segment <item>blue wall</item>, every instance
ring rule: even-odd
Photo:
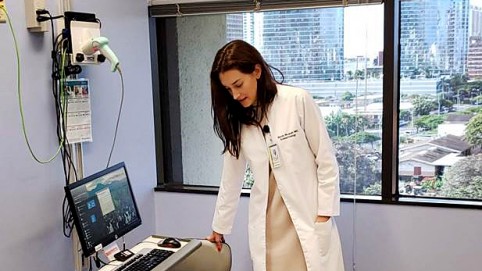
[[[45,270],[58,271],[73,270],[73,261],[71,240],[63,236],[61,211],[64,182],[60,157],[46,165],[40,165],[31,158],[22,135],[16,84],[16,62],[13,40],[7,24],[0,24],[0,203],[0,261],[2,270]],[[155,230],[153,187],[156,183],[155,153],[152,104],[151,73],[148,28],[147,1],[122,1],[122,6],[116,0],[78,0],[72,2],[72,11],[95,13],[102,22],[101,34],[109,38],[111,47],[120,59],[125,81],[125,98],[116,147],[110,164],[125,160],[142,215],[143,225],[125,238],[128,245],[134,244]],[[55,112],[50,86],[50,33],[28,33],[25,23],[24,1],[9,0],[6,4],[18,39],[21,58],[23,101],[27,128],[31,144],[36,154],[44,159],[53,154],[57,146],[55,128]],[[105,168],[111,145],[120,98],[120,81],[118,73],[110,73],[108,63],[102,65],[85,67],[83,76],[90,79],[93,131],[94,142],[84,144],[84,177]],[[47,0],[47,7],[54,16],[58,14],[57,1]]]

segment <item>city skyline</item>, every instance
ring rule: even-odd
[[[333,80],[341,79],[346,71],[355,69],[354,60],[363,59],[367,66],[380,65],[380,61],[376,63],[372,60],[382,57],[384,37],[384,5],[379,4],[332,8],[273,11],[258,13],[232,14],[227,19],[227,40],[238,38],[246,40],[256,46],[268,60],[294,78]],[[407,1],[401,1],[401,63],[404,76],[422,75],[432,76],[438,74],[466,73],[467,69],[468,46],[471,35],[479,37],[482,27],[478,28],[480,17],[470,6],[482,7],[482,0],[457,0],[434,2],[429,0]]]

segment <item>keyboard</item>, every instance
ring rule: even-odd
[[[116,271],[148,271],[152,270],[162,262],[174,253],[173,251],[164,250],[160,249],[153,249],[145,255],[138,254],[134,255],[131,259],[129,259],[120,266],[114,270]]]

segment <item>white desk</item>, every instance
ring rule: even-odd
[[[201,241],[197,240],[178,239],[181,243],[181,248],[170,248],[158,247],[157,243],[167,237],[153,235],[148,237],[139,243],[129,250],[136,254],[145,249],[150,249],[154,248],[173,251],[176,252],[167,259],[155,268],[153,271],[159,271],[168,270],[172,265],[181,261],[187,257],[201,246]],[[113,261],[98,270],[100,271],[110,271],[114,270],[124,262],[118,261]]]

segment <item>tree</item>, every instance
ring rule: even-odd
[[[417,132],[419,129],[430,130],[434,129],[436,128],[443,122],[445,118],[444,116],[436,115],[428,115],[420,117],[416,121],[415,119],[414,125],[417,129]]]
[[[422,190],[434,192],[440,191],[441,188],[443,184],[441,177],[437,177],[433,176],[435,177],[425,177],[421,182]]]
[[[342,98],[341,96],[342,101],[353,101],[354,97],[355,97],[354,94],[350,93],[352,92],[346,91],[347,92],[343,93]]]
[[[363,194],[366,195],[381,195],[381,182],[377,182],[365,188],[364,189]]]
[[[452,75],[449,81],[450,87],[452,91],[455,91],[467,83],[468,79],[466,75],[459,74],[456,74]]]
[[[362,70],[356,70],[354,75],[355,79],[364,79],[364,71]]]
[[[352,80],[353,78],[353,72],[351,71],[347,71],[346,76],[348,80]]]
[[[447,169],[443,177],[443,183],[441,191],[442,196],[453,198],[476,199],[482,199],[482,154],[467,157],[455,163],[454,165]]]
[[[254,176],[252,172],[252,171],[248,165],[245,172],[243,187],[243,188],[248,189],[249,189],[253,186],[254,182]]]
[[[332,113],[326,117],[325,118],[325,124],[329,134],[331,138],[338,137],[340,134],[340,130],[341,118],[342,114],[340,113]]]
[[[423,73],[424,72],[426,78],[432,78],[434,77],[433,72],[434,74],[435,67],[431,66],[428,66],[423,69]]]
[[[479,95],[470,99],[471,103],[477,105],[481,105],[482,103],[482,95]]]
[[[431,111],[437,109],[437,105],[432,101],[428,100],[427,98],[421,97],[415,97],[412,103],[413,105],[414,115],[417,116],[429,115]]]
[[[453,102],[447,99],[441,99],[440,102],[441,107],[449,109],[452,109],[453,107],[454,102],[453,104]]]
[[[467,83],[468,79],[467,75],[463,74],[454,74],[448,79],[442,79],[444,87],[442,89],[442,94],[444,99],[450,99],[454,102],[459,103],[464,100],[467,95],[469,88]]]
[[[470,81],[472,82],[468,82],[462,94],[463,95],[462,100],[469,99],[482,95],[482,81]]]
[[[482,113],[482,107],[470,107],[472,108],[467,108],[467,109],[459,113],[461,113],[465,115],[475,115],[481,113]]]
[[[381,173],[377,166],[376,162],[368,158],[365,151],[355,144],[345,141],[335,141],[334,143],[336,150],[336,156],[340,170],[340,189],[342,193],[353,194],[355,190],[357,194],[362,194],[365,188],[373,184],[381,181]],[[356,185],[354,184],[356,179]]]
[[[331,114],[325,118],[325,123],[329,133],[331,137],[343,137],[348,136],[355,133],[363,130],[368,124],[368,120],[364,117],[356,115],[340,112]]]
[[[477,115],[470,119],[470,120],[467,125],[465,132],[465,134],[467,141],[471,144],[479,146],[482,146],[482,113],[478,113]]]
[[[373,149],[373,142],[380,140],[380,137],[376,135],[363,131],[359,131],[361,132],[358,132],[349,136],[349,140],[357,144],[360,144],[371,143]]]
[[[411,112],[408,110],[400,110],[400,112],[399,116],[400,120],[409,121],[411,121]]]

